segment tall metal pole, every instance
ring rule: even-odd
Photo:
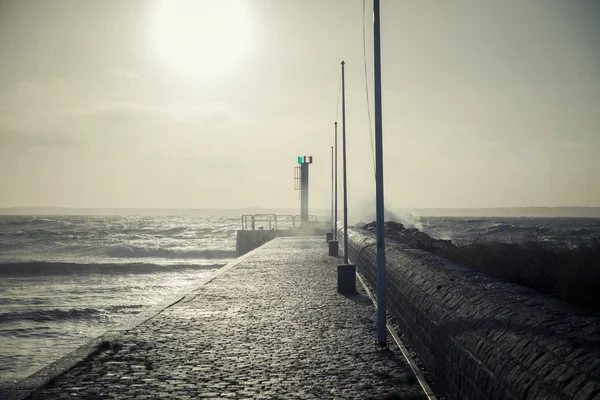
[[[380,36],[380,0],[373,0],[374,24],[374,84],[375,106],[375,136],[376,158],[376,220],[377,254],[377,315],[378,341],[380,345],[386,345],[386,294],[385,271],[385,240],[384,217],[384,197],[383,174],[383,155],[382,132],[382,105],[381,82],[381,59]]]
[[[346,131],[345,108],[345,62],[343,61],[341,62],[342,70],[342,129],[343,151],[343,184],[344,206],[344,263],[349,265],[348,254],[348,243],[347,216],[348,212],[347,205],[347,188],[346,153]]]
[[[332,236],[335,229],[334,214],[334,149],[332,145],[331,148],[331,199],[331,218],[332,232]]]
[[[334,122],[335,132],[334,138],[335,144],[335,153],[334,160],[335,166],[334,179],[335,183],[334,196],[334,230],[333,241],[338,239],[337,231],[338,211],[338,153],[338,148],[337,121]]]

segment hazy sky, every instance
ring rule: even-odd
[[[314,155],[311,171],[311,206],[322,208],[330,204],[330,155],[342,58],[346,61],[349,206],[369,204],[374,192],[374,172],[369,138],[362,47],[362,0],[240,0],[236,1],[168,0],[0,0],[0,206],[137,207],[225,208],[230,207],[299,207],[298,193],[293,190],[293,169],[298,155]],[[386,203],[398,207],[478,207],[556,205],[600,206],[600,2],[593,0],[414,1],[382,0],[383,116]],[[371,1],[367,1],[367,63],[372,73]]]

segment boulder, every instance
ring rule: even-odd
[[[425,233],[420,231],[416,228],[407,228],[401,223],[394,221],[386,221],[384,225],[385,229],[386,241],[406,244],[416,248],[424,249],[428,251],[433,251],[437,248],[439,250],[447,250],[455,247],[450,240],[444,240],[433,238]],[[371,223],[359,225],[360,228],[372,233],[375,233],[376,229],[376,221],[371,222]]]

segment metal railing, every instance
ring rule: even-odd
[[[301,222],[301,215],[296,215],[258,214],[244,214],[242,217],[242,230],[268,230],[287,229],[300,228]],[[315,215],[309,215],[309,222],[318,223],[318,217]]]

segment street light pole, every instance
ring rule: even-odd
[[[356,265],[349,264],[348,222],[347,184],[346,131],[345,106],[345,62],[341,62],[342,72],[342,77],[341,81],[342,91],[342,113],[343,167],[343,181],[344,203],[344,265],[337,265],[338,288],[338,292],[344,294],[352,294],[356,293]]]
[[[338,124],[336,120],[334,123],[334,128],[335,132],[334,136],[335,148],[334,162],[335,166],[334,177],[335,185],[334,192],[334,233],[333,240],[337,241],[338,237],[337,233],[338,209],[338,149],[338,141],[337,126]]]
[[[334,149],[332,145],[331,147],[331,214],[332,236],[332,240],[333,238],[333,232],[335,231],[334,210]]]
[[[346,141],[346,130],[345,107],[345,62],[343,61],[341,62],[342,70],[342,124],[343,158],[343,183],[344,205],[344,264],[349,264],[348,255],[348,232],[347,219],[348,215],[347,200],[347,184]]]
[[[380,345],[386,345],[386,294],[385,271],[385,240],[384,217],[384,197],[383,174],[383,155],[382,132],[382,106],[381,83],[381,59],[380,36],[380,0],[373,0],[374,42],[374,81],[375,109],[375,136],[376,158],[376,230],[377,252],[377,317],[378,341]]]

